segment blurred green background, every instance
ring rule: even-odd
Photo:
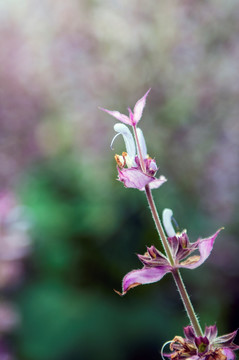
[[[186,227],[191,241],[211,235],[221,226],[226,226],[216,242],[209,261],[195,271],[183,271],[183,276],[203,327],[216,323],[221,334],[232,331],[238,327],[238,267],[239,155],[238,150],[239,128],[239,6],[237,0],[180,1],[98,0],[9,0],[0,2],[0,173],[1,189],[7,188],[15,191],[20,201],[28,207],[32,221],[32,251],[24,263],[25,272],[24,281],[10,296],[14,301],[21,317],[20,325],[8,340],[18,360],[150,360],[159,359],[162,344],[176,335],[182,335],[182,327],[189,324],[171,276],[167,276],[159,283],[134,289],[121,299],[112,289],[120,290],[122,277],[130,270],[141,266],[135,254],[144,253],[146,244],[160,247],[144,194],[134,189],[125,189],[116,179],[114,155],[109,146],[114,133],[114,119],[98,110],[98,105],[125,113],[151,87],[141,126],[147,142],[149,154],[157,160],[161,172],[169,181],[153,193],[160,213],[164,207],[171,207],[182,231]],[[123,141],[117,140],[115,150],[119,153],[124,150]]]

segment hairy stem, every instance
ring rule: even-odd
[[[178,269],[175,269],[172,273],[174,279],[181,297],[183,303],[189,319],[191,324],[193,327],[197,336],[203,336],[203,333],[200,325],[195,312],[192,304],[184,284],[180,273]]]
[[[194,329],[197,336],[202,336],[203,334],[198,320],[192,304],[184,284],[179,270],[175,268],[172,272],[173,276],[179,292],[190,322]],[[145,191],[148,202],[156,227],[164,249],[169,261],[172,266],[175,266],[174,260],[166,237],[159,217],[151,191],[148,184],[145,187]]]
[[[172,254],[168,243],[162,226],[157,210],[155,204],[149,185],[146,185],[145,187],[145,191],[148,202],[155,224],[157,230],[162,243],[163,247],[171,265],[173,266],[174,264],[174,262]]]

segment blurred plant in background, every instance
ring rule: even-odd
[[[237,224],[239,167],[238,144],[239,127],[238,122],[239,105],[238,100],[239,13],[237,0],[215,0],[195,2],[184,0],[180,2],[133,1],[45,0],[9,0],[0,4],[0,41],[2,50],[0,56],[0,190],[11,188],[31,212],[33,251],[31,257],[26,260],[27,279],[11,297],[21,314],[20,327],[11,340],[17,357],[24,360],[105,359],[158,359],[161,344],[180,330],[184,313],[178,314],[179,304],[174,289],[167,280],[163,279],[160,290],[155,284],[150,290],[138,289],[125,300],[120,299],[109,289],[117,287],[123,273],[138,265],[134,252],[144,253],[145,243],[159,245],[140,194],[125,194],[121,186],[114,181],[115,167],[108,160],[108,140],[111,136],[111,125],[99,111],[98,106],[103,104],[110,109],[116,107],[123,113],[149,86],[153,88],[144,117],[148,124],[143,129],[148,141],[149,153],[158,158],[162,172],[171,181],[156,197],[157,206],[162,210],[166,205],[166,198],[172,202],[166,206],[173,207],[181,228],[190,223],[190,239],[195,239],[198,233],[205,236],[224,224],[227,235],[216,244],[216,250],[211,259],[210,272],[205,273],[203,268],[198,271],[198,282],[203,276],[204,280],[199,292],[189,273],[185,275],[196,307],[201,309],[201,323],[211,323],[217,317],[220,334],[237,327],[238,283],[238,228]],[[205,301],[205,294],[213,290],[214,295]],[[121,152],[124,148],[118,143],[115,151]],[[155,311],[156,305],[165,311]]]
[[[0,290],[1,294],[0,303],[0,355],[1,359],[12,359],[11,349],[6,340],[6,335],[12,332],[19,322],[19,315],[13,304],[9,301],[14,293],[16,289],[22,281],[23,275],[23,260],[29,252],[30,248],[30,241],[28,233],[29,222],[24,214],[24,208],[18,205],[12,192],[6,191],[0,194],[0,278]]]

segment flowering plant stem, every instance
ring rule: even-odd
[[[114,125],[114,129],[117,133],[114,137],[111,143],[111,148],[114,141],[118,135],[122,135],[126,146],[126,151],[120,155],[116,154],[115,159],[117,164],[118,180],[123,183],[126,188],[134,188],[145,192],[155,225],[164,250],[164,254],[153,245],[147,248],[147,252],[144,255],[136,254],[143,265],[142,268],[130,271],[124,277],[122,283],[122,292],[116,291],[119,295],[123,296],[131,289],[141,285],[154,283],[161,280],[168,273],[172,273],[175,282],[191,325],[184,328],[185,339],[180,336],[176,336],[170,341],[165,343],[165,345],[170,343],[170,354],[163,353],[163,347],[161,353],[163,359],[166,357],[172,360],[205,360],[209,359],[214,360],[235,360],[236,358],[234,351],[239,349],[239,346],[233,343],[237,331],[218,337],[216,325],[205,327],[205,332],[203,333],[197,317],[179,271],[180,268],[195,269],[204,263],[209,256],[213,248],[214,242],[221,229],[217,230],[213,235],[203,239],[199,238],[196,242],[191,243],[185,230],[181,233],[176,233],[172,221],[173,210],[167,208],[163,210],[162,219],[163,227],[159,216],[150,190],[159,188],[166,180],[165,176],[155,177],[158,170],[156,161],[149,156],[147,152],[147,148],[142,130],[136,126],[141,118],[146,103],[146,99],[150,89],[137,101],[134,107],[133,111],[129,108],[129,116],[122,114],[118,111],[113,111],[102,108],[101,109],[121,122]],[[199,251],[198,255],[191,255],[195,251]],[[129,128],[125,125],[132,127],[133,135]]]
[[[180,273],[178,269],[174,269],[172,273],[175,282],[177,286],[179,292],[186,311],[189,319],[194,329],[197,336],[204,336],[192,304],[184,284]],[[171,265],[174,266],[174,260],[162,226],[155,204],[149,185],[145,185],[145,191],[148,202],[151,212],[153,218],[161,241],[166,254]]]

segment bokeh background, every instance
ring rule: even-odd
[[[166,207],[172,208],[180,229],[187,228],[191,241],[211,235],[221,226],[225,227],[216,242],[209,261],[195,271],[183,271],[183,276],[202,325],[217,324],[220,334],[232,331],[238,327],[238,283],[239,265],[238,261],[239,161],[238,145],[239,131],[239,5],[237,0],[166,1],[118,0],[20,0],[7,0],[0,3],[0,191],[13,193],[19,204],[24,205],[30,225],[28,251],[4,261],[5,246],[1,245],[2,264],[11,263],[10,277],[2,270],[0,281],[2,321],[9,326],[0,326],[2,359],[37,360],[146,360],[160,359],[161,344],[177,335],[182,335],[182,327],[189,324],[170,274],[159,283],[134,289],[121,299],[112,289],[120,290],[122,277],[131,269],[141,267],[135,253],[143,253],[146,245],[160,246],[143,192],[125,188],[116,180],[116,171],[112,152],[109,145],[114,134],[113,127],[114,119],[98,110],[98,105],[125,113],[151,87],[141,126],[145,135],[150,155],[156,158],[162,173],[169,181],[154,193],[159,212]],[[119,153],[124,150],[123,140],[117,139],[114,149]]]

